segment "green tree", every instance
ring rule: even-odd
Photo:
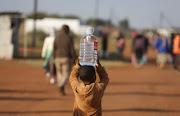
[[[38,19],[42,19],[46,17],[48,15],[44,12],[37,12],[37,14],[36,18]],[[30,19],[34,18],[34,13],[28,13],[30,14],[26,15],[27,18],[32,18]]]
[[[66,15],[61,18],[73,19],[81,19],[77,16],[73,15]]]
[[[100,26],[98,25],[105,26],[105,25],[108,26],[113,27],[114,26],[111,21],[111,20],[95,19],[91,18],[87,20],[85,24],[89,25]]]
[[[36,33],[36,38],[35,42],[36,40],[35,44],[36,42],[36,47],[42,47],[45,37],[46,37],[49,35],[44,32],[40,30],[37,30]],[[31,38],[28,40],[31,40],[33,34],[33,30],[32,32],[28,32],[27,35],[28,38]]]
[[[95,25],[96,26],[101,25],[105,25],[107,23],[102,19],[96,19],[90,18],[92,19],[88,19],[86,22],[87,25]]]
[[[128,30],[129,28],[129,23],[128,19],[123,19],[125,20],[121,20],[119,23],[119,27],[123,30]]]
[[[61,16],[57,14],[50,14],[46,17],[57,18],[61,18]]]

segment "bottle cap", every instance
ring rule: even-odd
[[[92,27],[88,27],[86,31],[86,34],[89,35],[89,34],[93,34],[95,29]]]

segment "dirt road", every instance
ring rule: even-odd
[[[105,93],[102,104],[103,110],[103,116],[180,116],[180,72],[174,71],[169,65],[165,70],[158,69],[155,65],[151,64],[146,65],[142,69],[138,69],[134,68],[130,63],[129,65],[121,67],[107,67],[106,69],[109,75],[110,81]],[[0,116],[72,116],[72,112],[74,97],[70,86],[68,82],[66,90],[68,96],[61,96],[58,92],[56,85],[50,85],[47,80],[45,76],[41,67],[37,66],[31,66],[27,65],[19,64],[13,61],[10,61],[6,63],[0,63]]]

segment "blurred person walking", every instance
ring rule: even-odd
[[[156,49],[157,47],[158,50],[156,62],[157,62],[158,67],[162,68],[161,69],[165,67],[165,64],[167,60],[167,55],[169,48],[170,50],[170,44],[169,46],[168,39],[163,35],[165,34],[161,32],[160,31],[159,36],[155,43],[153,47],[153,49]]]
[[[107,33],[103,33],[102,36],[102,58],[107,58],[109,55],[107,48],[108,48],[108,34]]]
[[[137,68],[140,68],[144,63],[143,59],[143,55],[145,50],[145,46],[143,36],[141,35],[137,35],[135,39],[134,37],[133,46],[133,53],[135,53],[135,64]]]
[[[124,49],[125,45],[125,41],[124,37],[122,33],[119,33],[119,35],[117,39],[117,57],[118,59],[122,59],[123,55],[122,56]]]
[[[75,62],[75,53],[74,46],[72,38],[69,34],[70,30],[68,25],[63,25],[61,29],[61,31],[56,37],[54,43],[54,53],[55,61],[57,72],[57,85],[59,88],[60,93],[63,95],[65,95],[65,85],[69,77],[71,70],[73,62],[74,64]]]
[[[143,59],[144,63],[147,63],[148,60],[147,55],[148,48],[149,44],[149,40],[148,40],[147,36],[143,35],[144,43],[144,50]]]
[[[179,70],[179,66],[178,68],[179,64],[180,56],[180,34],[177,34],[173,41],[174,45],[173,46],[173,52],[175,55],[174,69]]]
[[[174,64],[175,62],[175,58],[176,56],[173,51],[174,45],[174,43],[175,33],[171,33],[170,42],[170,48],[169,52],[171,56],[172,62],[170,63]]]
[[[132,38],[133,36],[132,40],[133,38],[132,43],[131,48],[132,46],[131,50],[132,49],[131,53],[132,51],[131,60],[131,61],[133,64],[136,63],[136,59],[133,47],[134,42],[136,38],[136,36],[139,34],[135,31],[132,32]]]
[[[55,30],[51,29],[53,30],[50,30],[50,32],[49,36],[44,39],[44,41],[42,51],[42,55],[41,53],[42,58],[45,58],[45,62],[44,62],[43,66],[45,70],[46,76],[49,77],[50,77],[50,83],[53,84],[54,84],[56,80],[55,81],[56,72],[55,63],[52,53],[53,55],[52,51],[53,53],[53,48],[55,37]]]

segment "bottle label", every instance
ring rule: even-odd
[[[94,42],[94,50],[97,50],[98,42]]]

